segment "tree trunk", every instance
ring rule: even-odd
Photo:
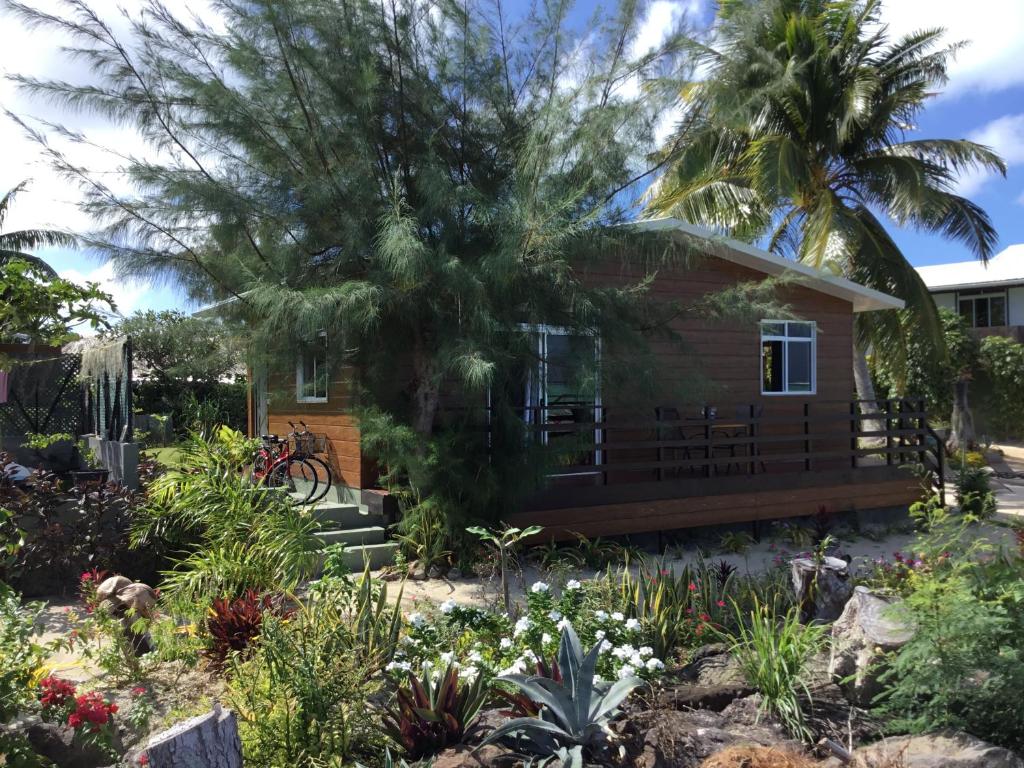
[[[235,714],[229,710],[223,710],[216,704],[212,712],[181,723],[151,738],[145,750],[150,768],[195,768],[199,766],[206,768],[242,768],[242,751]]]
[[[950,434],[948,438],[947,449],[950,453],[973,449],[976,443],[976,439],[973,416],[970,410],[968,398],[969,378],[962,377],[954,384],[954,399]]]
[[[876,395],[865,353],[855,342],[853,346],[853,364],[854,378],[861,414],[881,411]],[[876,432],[886,431],[884,421],[876,418],[861,420],[861,427],[863,431]],[[861,439],[863,443],[868,444],[884,443],[885,439],[881,437]]]
[[[421,339],[416,337],[413,355],[413,361],[415,380],[413,395],[413,404],[412,425],[415,432],[423,438],[429,438],[432,434],[439,402],[439,375],[434,359],[425,349]]]

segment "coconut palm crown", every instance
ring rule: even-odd
[[[970,141],[908,137],[927,101],[947,82],[947,67],[960,44],[943,44],[943,29],[926,29],[892,41],[880,20],[879,0],[720,0],[714,41],[699,50],[705,79],[689,85],[683,95],[687,110],[666,152],[667,171],[650,190],[647,215],[674,215],[747,240],[763,242],[772,251],[837,273],[905,300],[906,312],[863,313],[857,320],[858,348],[873,346],[897,361],[903,358],[908,334],[924,334],[934,341],[936,354],[943,354],[939,317],[927,289],[886,229],[884,219],[960,241],[981,260],[988,260],[998,240],[990,219],[979,206],[956,193],[957,178],[966,170],[981,169],[1005,174],[1005,163],[990,149]],[[861,398],[874,399],[862,389],[863,363],[857,377]]]
[[[19,259],[29,263],[39,271],[51,277],[56,277],[56,272],[41,259],[26,252],[40,247],[51,246],[71,247],[75,245],[75,238],[69,234],[55,230],[41,229],[30,229],[8,232],[0,231],[0,268],[13,259]],[[26,179],[15,186],[0,198],[0,229],[2,227],[10,208],[19,192],[24,191],[29,184]]]

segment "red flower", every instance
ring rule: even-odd
[[[697,586],[695,583],[691,582],[688,588],[690,592],[694,592],[697,591]]]
[[[70,682],[54,676],[50,676],[40,681],[40,686],[43,692],[40,699],[41,704],[45,707],[60,707],[75,697],[76,692],[76,688],[74,684]]]
[[[131,696],[139,696],[143,695],[147,692],[145,687],[138,686],[131,689]]]
[[[710,617],[709,615],[705,613],[700,613],[699,617],[701,621],[706,622],[710,621]]]
[[[145,766],[149,765],[149,759],[147,754],[143,753],[138,758],[138,764],[141,766]]]
[[[718,607],[722,608],[726,606],[726,604],[724,600],[718,600],[716,604]]]
[[[71,727],[76,729],[81,726],[82,722],[82,718],[76,713],[72,713],[68,719],[68,723]]]

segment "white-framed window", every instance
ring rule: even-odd
[[[761,339],[761,394],[766,395],[811,394],[816,393],[816,324],[810,321],[763,320],[760,325]]]
[[[994,292],[981,292],[970,294],[958,293],[958,311],[969,327],[978,328],[995,327],[1007,325],[1007,303],[1005,290]]]
[[[329,380],[327,358],[327,338],[326,333],[322,332],[317,335],[315,339],[302,347],[300,351],[296,369],[296,402],[315,403],[323,403],[328,401],[328,386]]]
[[[531,423],[550,427],[539,432],[541,444],[549,445],[564,440],[579,441],[583,435],[573,424],[595,424],[592,432],[595,445],[601,443],[602,431],[598,425],[602,420],[600,373],[601,344],[598,336],[580,334],[559,326],[543,325],[522,325],[521,329],[529,334],[536,356],[527,367],[522,396],[525,419]],[[601,449],[583,449],[579,458],[579,464],[601,464]],[[585,472],[556,473],[553,477],[589,473]],[[556,428],[562,424],[566,425],[565,432]]]

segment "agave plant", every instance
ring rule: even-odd
[[[506,675],[497,679],[515,685],[525,698],[540,705],[539,717],[522,717],[513,719],[494,730],[480,745],[486,745],[502,739],[512,739],[518,748],[540,758],[539,766],[557,757],[568,768],[582,768],[585,753],[599,753],[607,749],[607,726],[619,713],[619,706],[632,691],[645,684],[638,677],[626,677],[610,685],[595,680],[595,672],[600,650],[600,642],[585,654],[578,637],[570,624],[562,629],[557,661],[561,681],[543,676]]]
[[[413,674],[409,674],[409,687],[399,689],[396,695],[396,706],[384,713],[385,732],[415,761],[437,753],[446,747],[460,743],[476,719],[488,696],[487,686],[482,675],[477,675],[472,682],[462,684],[455,666],[450,665],[436,680],[428,669],[421,680]]]

